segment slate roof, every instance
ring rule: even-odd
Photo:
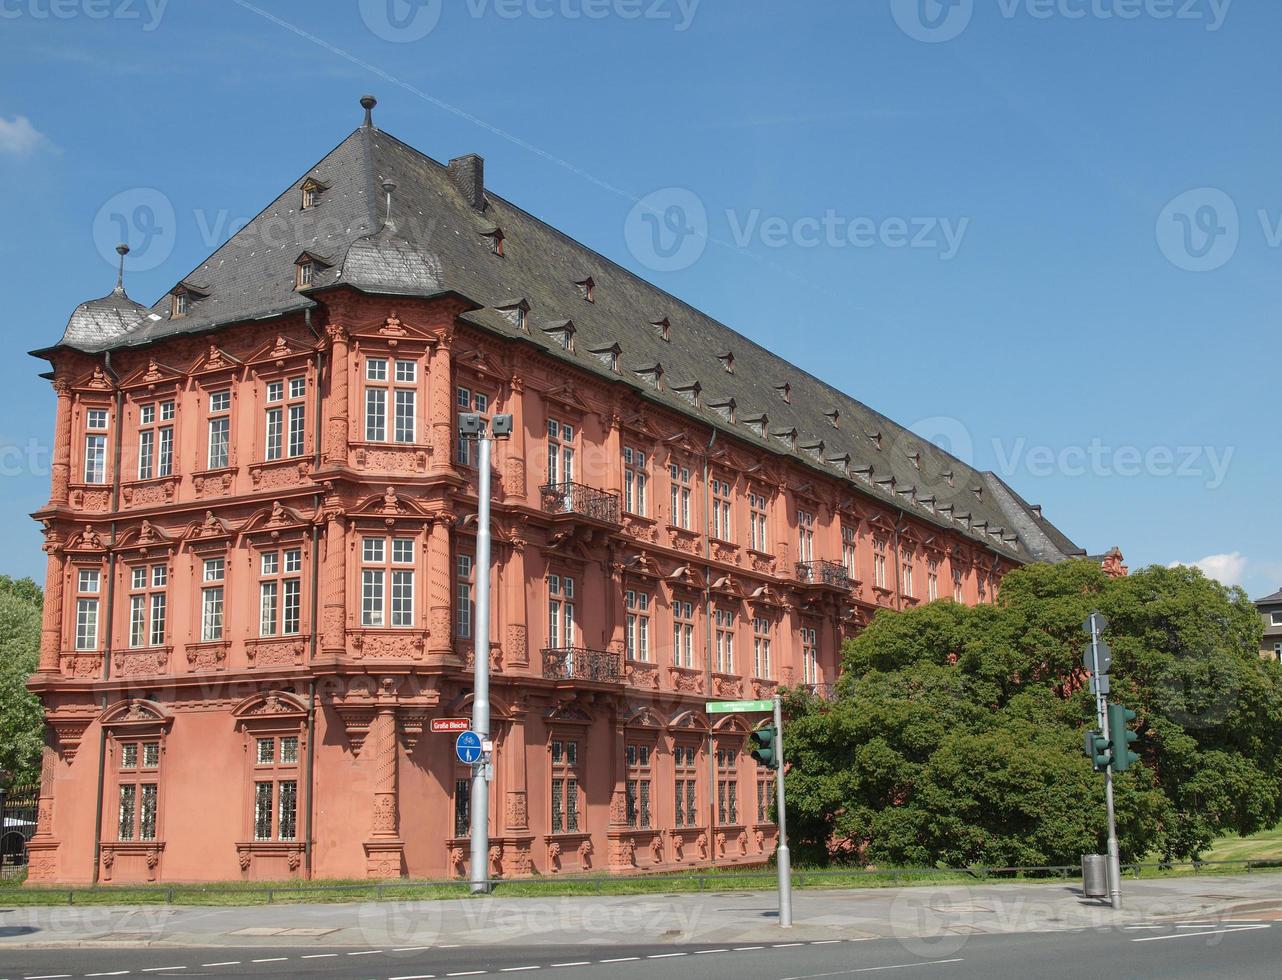
[[[994,475],[976,471],[954,456],[486,190],[484,211],[473,209],[447,167],[376,128],[361,126],[180,282],[198,290],[187,315],[171,319],[168,294],[149,311],[118,306],[112,315],[88,303],[77,310],[60,345],[89,352],[138,346],[245,321],[265,319],[316,305],[328,287],[347,284],[371,293],[426,296],[458,293],[476,306],[462,317],[483,329],[534,345],[597,374],[629,384],[647,397],[833,476],[845,477],[863,493],[959,533],[1017,560],[1055,561],[1085,553]],[[311,288],[295,290],[295,262],[304,250],[333,264],[316,270]],[[302,185],[309,178],[324,185],[317,206],[302,210]],[[518,329],[512,310],[521,302],[529,306],[528,333]],[[562,350],[557,336],[572,324],[574,350]],[[504,255],[494,255],[489,236],[501,229]],[[395,182],[389,224],[383,183]],[[586,300],[581,283],[594,281],[593,301]],[[618,373],[608,352],[618,344]]]
[[[1277,592],[1259,599],[1253,601],[1256,606],[1268,604],[1282,604],[1282,589],[1279,589]]]

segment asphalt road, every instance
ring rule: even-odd
[[[760,942],[727,946],[593,946],[589,945],[343,949],[292,948],[142,949],[69,948],[0,950],[0,980],[77,980],[88,977],[190,977],[355,978],[359,980],[420,980],[463,976],[536,974],[548,978],[600,977],[609,980],[650,980],[693,975],[714,980],[812,980],[882,974],[950,980],[1013,980],[1097,977],[1170,979],[1214,977],[1224,980],[1275,980],[1280,974],[1279,924],[1242,919],[1207,924],[1181,923],[1104,930],[1015,935],[949,936],[927,940],[843,940],[791,943],[777,930],[763,930]]]

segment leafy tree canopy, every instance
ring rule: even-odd
[[[835,857],[902,866],[1075,864],[1082,854],[1104,849],[1103,777],[1093,771],[1081,748],[1085,731],[1095,725],[1094,704],[1081,663],[1086,615],[1098,608],[1111,622],[1105,638],[1113,650],[1113,698],[1136,711],[1141,763],[1115,781],[1122,857],[1194,858],[1222,833],[1250,833],[1276,825],[1282,815],[1282,667],[1258,657],[1261,622],[1242,589],[1228,589],[1191,568],[1151,568],[1112,581],[1091,561],[1019,568],[1004,579],[998,604],[969,608],[945,600],[900,613],[882,613],[844,649],[844,672],[831,703],[798,691],[790,697],[787,745],[790,824],[798,851],[813,860]]]
[[[44,728],[43,711],[38,700],[26,688],[26,681],[37,668],[42,615],[42,590],[30,579],[15,580],[7,576],[0,576],[0,769],[11,771],[13,783],[32,783],[38,780]]]

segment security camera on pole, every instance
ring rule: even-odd
[[[459,736],[458,757],[470,759],[472,767],[470,806],[470,880],[472,893],[487,893],[490,887],[489,870],[488,784],[493,775],[492,743],[490,737],[489,659],[491,532],[491,451],[493,440],[510,438],[513,424],[511,414],[494,416],[490,424],[492,436],[486,433],[486,419],[477,413],[461,413],[458,418],[460,439],[474,438],[477,444],[478,488],[478,510],[476,556],[476,598],[473,711],[471,737]],[[472,745],[478,740],[482,749],[478,755]]]

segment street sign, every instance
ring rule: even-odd
[[[1112,662],[1111,649],[1105,641],[1101,639],[1093,644],[1089,643],[1084,646],[1082,659],[1083,667],[1090,672],[1106,675],[1110,672]],[[1098,650],[1098,671],[1095,667],[1095,646]]]
[[[1110,679],[1107,674],[1102,674],[1091,677],[1091,690],[1093,694],[1100,695],[1107,695],[1111,692]]]
[[[468,731],[470,727],[470,720],[465,718],[440,718],[430,720],[430,732],[435,733],[458,734]]]
[[[1089,635],[1101,633],[1108,628],[1109,623],[1106,617],[1100,612],[1095,611],[1091,613],[1083,624],[1083,630]]]
[[[476,732],[468,730],[460,734],[456,740],[456,755],[460,762],[466,765],[472,765],[480,760],[482,753],[482,739]]]
[[[706,709],[708,713],[715,714],[749,712],[769,712],[773,710],[773,702],[769,700],[742,700],[740,701],[727,701],[707,702]]]

